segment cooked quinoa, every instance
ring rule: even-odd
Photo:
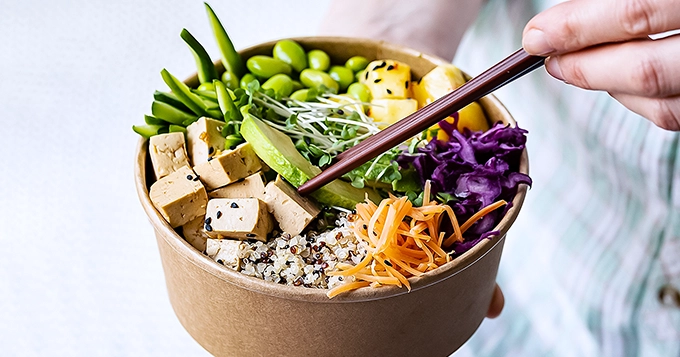
[[[327,276],[325,272],[334,270],[339,262],[356,265],[367,255],[366,242],[356,240],[346,214],[341,213],[335,221],[335,228],[321,233],[312,231],[292,237],[286,233],[277,235],[266,243],[258,241],[243,241],[238,250],[239,265],[238,270],[243,274],[282,284],[319,288],[332,288],[342,282],[343,277],[335,277]]]

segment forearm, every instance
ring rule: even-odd
[[[408,0],[333,0],[319,31],[319,35],[330,35],[360,37],[378,39],[404,45],[426,53],[437,55],[446,59],[452,59],[464,33],[474,20],[484,0],[430,0],[426,1]]]

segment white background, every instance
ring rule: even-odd
[[[0,356],[199,356],[208,354],[182,329],[169,304],[154,234],[138,201],[133,183],[134,148],[138,138],[130,126],[143,123],[143,114],[150,112],[153,90],[165,88],[159,73],[164,67],[182,79],[195,69],[192,55],[178,35],[184,26],[191,31],[215,58],[218,54],[201,1],[107,1],[91,0],[57,1],[40,0],[18,1],[0,0]],[[212,6],[222,20],[237,48],[276,38],[315,34],[328,1],[248,1],[212,1]]]

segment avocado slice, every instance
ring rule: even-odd
[[[298,152],[291,138],[248,113],[242,122],[240,132],[242,136],[252,147],[260,159],[294,186],[298,187],[321,172],[321,169],[313,165]],[[378,203],[382,198],[372,189],[359,189],[346,182],[339,180],[335,180],[310,195],[319,202],[328,206],[338,206],[353,210],[357,203],[364,202],[366,195],[373,202]]]

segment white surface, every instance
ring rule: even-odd
[[[163,66],[182,79],[195,69],[192,56],[178,35],[183,26],[189,29],[215,58],[218,54],[201,1],[39,1],[1,1],[0,7],[0,120],[2,124],[0,194],[0,356],[196,356],[208,354],[182,329],[169,304],[154,235],[137,199],[133,183],[134,148],[137,138],[130,125],[143,123],[142,115],[149,112],[153,91],[165,87],[159,73]],[[314,34],[328,1],[213,1],[212,6],[227,28],[237,48],[280,37]]]

